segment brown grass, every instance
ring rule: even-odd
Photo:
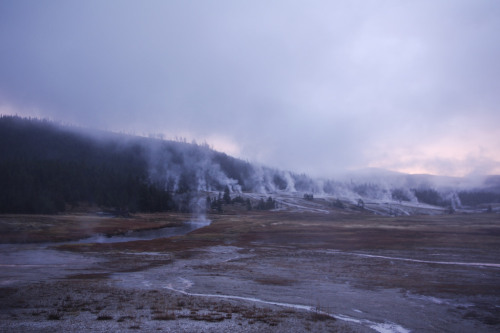
[[[346,281],[357,288],[390,288],[425,295],[486,295],[497,298],[500,293],[497,270],[489,269],[467,269],[467,267],[450,265],[443,268],[436,264],[398,262],[394,264],[389,260],[327,253],[324,249],[330,249],[377,254],[396,253],[400,256],[425,255],[427,250],[453,255],[465,262],[468,255],[472,258],[485,258],[497,263],[500,253],[500,214],[381,217],[363,213],[325,214],[252,211],[248,212],[211,215],[212,224],[187,235],[164,239],[107,244],[85,244],[63,245],[60,250],[105,252],[105,270],[82,272],[49,283],[18,288],[0,288],[0,300],[4,307],[22,316],[23,312],[41,319],[65,321],[80,312],[87,311],[97,320],[131,320],[129,328],[141,330],[141,318],[166,321],[184,318],[195,321],[218,322],[233,320],[248,324],[260,322],[272,327],[292,318],[300,318],[311,325],[335,325],[334,319],[321,311],[302,313],[298,311],[255,307],[242,302],[234,302],[196,298],[154,290],[143,291],[114,289],[101,281],[114,272],[133,272],[192,258],[204,252],[203,247],[228,244],[240,247],[239,254],[252,253],[253,257],[245,261],[222,263],[213,267],[221,274],[248,270],[264,261],[275,266],[280,270],[245,274],[246,278],[263,286],[293,287],[304,282],[304,276],[288,275],[281,273],[298,270],[320,272],[341,283]],[[119,233],[125,230],[158,227],[189,220],[192,216],[181,214],[143,214],[129,219],[76,216],[0,216],[0,242],[9,239],[32,241],[71,239],[91,232]],[[454,309],[465,318],[477,320],[490,325],[498,325],[499,311],[493,306],[485,308]],[[163,252],[162,257],[129,255],[121,252]],[[117,310],[117,305],[122,306],[125,310]]]
[[[21,243],[28,242],[32,243],[41,242],[54,242],[76,240],[92,236],[96,234],[113,235],[122,234],[131,230],[140,230],[153,229],[171,226],[178,226],[183,222],[189,220],[189,215],[175,213],[169,214],[137,214],[129,218],[109,217],[87,214],[45,215],[0,215],[0,243]]]
[[[109,315],[100,315],[95,319],[98,320],[113,320],[113,317]]]
[[[450,215],[395,217],[383,217],[359,213],[336,215],[305,213],[267,212],[248,212],[241,215],[223,214],[208,216],[213,221],[211,225],[194,231],[188,235],[147,241],[137,241],[122,243],[96,244],[76,244],[60,246],[60,249],[80,252],[141,251],[174,252],[177,258],[187,258],[195,253],[190,251],[209,246],[222,245],[233,245],[242,247],[277,246],[285,246],[298,249],[313,249],[332,248],[340,250],[405,250],[429,247],[456,248],[471,248],[483,251],[499,249],[500,243],[500,214]],[[118,229],[113,229],[112,225],[103,220],[102,230],[106,228],[110,232],[122,231],[133,224],[135,229],[150,227],[152,222],[161,227],[168,223],[178,223],[183,220],[189,220],[190,215],[171,214],[164,217],[144,215],[129,219]],[[116,219],[113,223],[121,224],[122,219]]]
[[[110,273],[90,273],[86,274],[75,274],[67,276],[66,275],[66,279],[106,279],[108,278]]]

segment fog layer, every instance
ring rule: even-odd
[[[500,173],[499,99],[500,55],[500,2],[487,0],[471,1],[312,1],[307,3],[296,1],[146,1],[36,1],[22,0],[0,2],[0,113],[39,116],[79,125],[140,134],[161,133],[168,138],[179,136],[208,142],[218,149],[254,162],[319,176],[330,176],[339,170],[376,167],[408,172],[453,175]]]

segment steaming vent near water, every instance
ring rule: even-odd
[[[113,243],[134,241],[141,240],[149,240],[161,238],[166,238],[183,235],[200,228],[210,225],[211,221],[209,220],[202,219],[200,220],[195,220],[184,222],[182,226],[170,227],[166,227],[158,229],[150,230],[132,231],[122,235],[111,236],[99,235],[81,240],[77,243]]]

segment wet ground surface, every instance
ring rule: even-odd
[[[98,331],[121,330],[266,332],[498,332],[500,328],[500,252],[497,217],[476,217],[472,225],[471,218],[463,218],[463,234],[458,228],[460,217],[429,222],[433,230],[419,230],[419,238],[409,245],[401,242],[400,229],[408,228],[405,221],[358,221],[350,249],[346,245],[346,235],[352,235],[353,221],[330,228],[331,223],[310,215],[300,217],[292,216],[259,215],[255,217],[220,217],[214,224],[183,237],[112,245],[82,246],[82,251],[62,251],[43,244],[0,245],[0,320],[0,331],[19,332],[34,331]],[[384,230],[388,239],[359,247],[362,223],[367,223],[372,231],[374,222]],[[453,220],[455,236],[446,238],[448,243],[436,242],[436,227],[446,232],[450,225]],[[311,243],[310,235],[303,236],[302,228],[320,230],[324,236]],[[342,234],[348,224],[349,234]],[[286,229],[280,220],[290,224]]]
[[[195,254],[190,259],[178,260],[167,267],[160,267],[141,272],[112,274],[111,279],[122,287],[140,286],[145,289],[166,289],[197,296],[242,299],[265,304],[282,303],[284,307],[303,307],[318,308],[341,321],[357,324],[380,332],[435,331],[457,332],[462,331],[498,331],[498,298],[485,295],[454,295],[443,293],[419,293],[418,288],[411,290],[382,287],[373,281],[380,272],[366,272],[367,267],[392,265],[397,270],[404,270],[407,277],[412,280],[414,275],[430,271],[438,279],[450,268],[443,264],[391,261],[391,259],[366,257],[343,252],[307,251],[293,251],[277,248],[241,249],[227,246],[211,248]],[[463,284],[474,283],[475,279],[490,277],[492,283],[498,282],[498,267],[472,266],[463,269],[462,276],[456,276],[454,282]],[[394,275],[393,279],[401,278]]]

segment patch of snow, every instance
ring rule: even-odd
[[[406,258],[392,257],[376,255],[363,254],[351,253],[351,254],[363,257],[381,258],[383,259],[396,260],[413,262],[424,263],[437,264],[448,265],[452,265],[475,266],[496,267],[500,268],[500,264],[492,263],[477,263],[457,262],[439,261],[435,261],[415,259]]]
[[[207,297],[229,299],[248,301],[258,303],[266,304],[313,312],[329,316],[336,319],[348,322],[350,322],[367,326],[378,332],[385,333],[408,333],[411,331],[401,326],[394,323],[378,323],[364,319],[357,319],[349,316],[338,314],[332,314],[322,311],[320,311],[316,308],[312,306],[279,302],[262,300],[257,298],[232,295],[210,294],[191,293],[184,290],[173,288],[171,284],[168,284],[162,288],[190,296],[201,297]],[[179,279],[188,281],[192,285],[191,281],[181,278]]]
[[[409,333],[410,331],[398,325],[397,325],[390,323],[380,323],[382,324],[378,324],[370,325],[369,327],[380,333]]]
[[[408,293],[406,295],[407,297],[432,303],[440,305],[442,305],[442,304],[455,306],[470,307],[474,306],[473,304],[467,303],[456,303],[452,301],[447,299],[443,299],[431,296],[417,295],[416,295]]]
[[[369,258],[377,258],[391,260],[395,260],[412,262],[423,263],[435,264],[448,265],[458,265],[478,267],[491,267],[500,268],[500,264],[494,263],[480,263],[468,262],[440,261],[436,261],[416,259],[396,257],[385,256],[379,255],[375,255],[359,253],[351,252],[344,252],[336,250],[327,250],[324,252],[335,254],[343,254]]]

